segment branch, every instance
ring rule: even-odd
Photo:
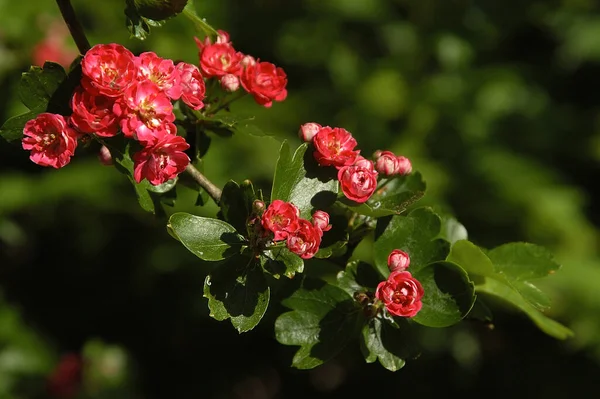
[[[207,178],[197,169],[190,163],[186,168],[186,170],[191,177],[205,190],[218,206],[221,198],[222,191]]]
[[[85,54],[91,47],[82,27],[77,17],[71,4],[70,0],[56,0],[58,6],[62,16],[78,49],[81,54]]]

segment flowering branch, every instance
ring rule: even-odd
[[[56,1],[62,16],[78,49],[81,54],[85,54],[91,47],[87,38],[80,23],[76,16],[73,8],[71,4],[70,0],[58,0]]]
[[[191,164],[187,164],[186,170],[191,177],[205,190],[218,206],[221,197],[222,191],[207,178],[197,169]]]

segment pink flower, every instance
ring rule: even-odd
[[[312,218],[312,222],[314,226],[318,228],[321,232],[328,231],[332,228],[331,224],[329,224],[329,214],[324,211],[318,210],[313,213]]]
[[[236,51],[229,40],[229,36],[223,31],[215,43],[210,43],[208,37],[203,43],[197,38],[194,38],[199,49],[200,67],[205,77],[221,77],[227,74],[239,75],[242,69],[242,64],[243,54]]]
[[[372,162],[361,157],[354,165],[345,166],[338,170],[338,178],[343,194],[348,198],[358,203],[364,203],[371,197],[377,186],[377,173],[373,168]]]
[[[407,175],[411,173],[412,171],[412,165],[409,159],[403,156],[398,156],[398,165],[399,163],[398,171],[397,173],[401,175]]]
[[[94,133],[102,137],[110,137],[115,136],[118,132],[118,123],[117,118],[113,111],[114,99],[101,95],[96,95],[84,90],[81,86],[75,91],[71,101],[71,108],[73,112],[70,121],[72,125],[82,133]]]
[[[31,150],[30,159],[35,163],[42,166],[51,166],[55,168],[61,168],[70,162],[70,158],[74,155],[75,150],[77,146],[77,132],[69,126],[68,119],[61,115],[49,113],[41,113],[34,119],[30,120],[25,124],[23,132],[24,136],[22,140],[22,145],[25,150]]]
[[[113,108],[114,112],[119,116],[120,120],[121,129],[126,136],[135,138],[140,141],[145,142],[151,142],[163,135],[167,124],[175,120],[172,104],[167,95],[163,92],[153,83],[149,81],[143,81],[128,88],[123,94],[123,98],[117,101]]]
[[[298,219],[298,229],[294,232],[288,235],[286,244],[289,250],[304,259],[312,258],[318,250],[321,242],[322,231],[307,220],[303,219]]]
[[[192,109],[198,110],[204,107],[203,99],[205,98],[205,83],[198,67],[192,64],[181,62],[177,64],[177,68],[180,74],[181,80],[182,95],[181,100]]]
[[[410,263],[410,258],[408,254],[400,249],[395,249],[389,254],[387,262],[388,266],[391,272],[398,271],[405,271],[409,267]]]
[[[135,65],[135,57],[131,52],[121,45],[112,43],[114,44],[99,44],[94,46],[86,53],[81,62],[83,75],[82,84],[86,90],[94,94],[100,94],[112,97],[120,97],[127,88],[136,82],[137,71]]]
[[[424,291],[422,286],[419,281],[412,277],[411,273],[406,271],[393,271],[386,281],[379,283],[375,294],[376,298],[383,302],[388,312],[395,316],[408,317],[413,317],[422,309],[422,298]]]
[[[263,227],[267,230],[271,231],[274,235],[273,241],[277,241],[285,239],[289,236],[288,235],[298,229],[299,211],[297,207],[291,203],[280,200],[274,200],[263,214],[261,221]]]
[[[314,157],[321,166],[334,166],[339,169],[344,166],[351,165],[354,163],[360,152],[354,149],[357,145],[356,141],[348,131],[342,128],[333,128],[326,126],[321,129],[313,138],[313,143],[315,147]]]
[[[313,122],[309,122],[311,123],[306,123],[300,126],[300,128],[298,134],[300,139],[305,142],[311,142],[316,134],[323,128],[321,125]]]
[[[189,156],[183,152],[190,147],[183,137],[170,134],[162,136],[154,145],[149,146],[134,154],[133,158],[134,162],[134,180],[139,183],[145,178],[153,185],[158,185],[166,182],[174,178],[185,169],[190,162]]]
[[[283,101],[287,96],[287,92],[286,88],[287,82],[287,77],[283,69],[275,66],[274,64],[266,62],[256,62],[245,67],[241,76],[241,83],[245,90],[251,94],[257,103],[266,107],[271,107],[273,101]]]
[[[398,174],[399,172],[400,163],[397,156],[393,153],[389,151],[377,151],[375,154],[376,161],[375,162],[375,168],[381,175],[386,176],[390,176]]]
[[[240,85],[240,83],[239,79],[236,75],[230,74],[226,74],[221,78],[220,83],[224,91],[229,92],[234,92],[238,90]]]
[[[106,166],[110,166],[114,164],[110,151],[106,146],[102,145],[98,153],[98,158],[101,163]]]
[[[175,100],[180,98],[182,93],[180,72],[175,66],[172,60],[159,57],[153,52],[145,52],[136,57],[136,65],[138,73],[138,80],[142,81],[146,79],[156,84],[160,90],[164,91],[170,99]]]

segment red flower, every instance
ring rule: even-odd
[[[49,376],[46,383],[46,390],[52,397],[65,399],[74,398],[79,392],[82,380],[83,361],[80,355],[74,353],[70,353],[65,355],[61,358],[59,363]]]
[[[292,233],[298,229],[299,211],[297,207],[291,203],[280,200],[274,200],[263,214],[261,221],[263,227],[267,230],[271,231],[274,235],[273,241],[277,241],[285,239]]]
[[[346,197],[358,203],[364,203],[371,197],[377,186],[377,172],[374,170],[372,162],[364,158],[360,157],[355,164],[342,167],[338,172],[338,178],[342,191]]]
[[[339,169],[341,167],[353,164],[359,155],[359,151],[354,149],[357,145],[356,141],[348,131],[342,128],[333,128],[326,126],[321,129],[313,138],[313,142],[315,147],[314,157],[321,166],[334,166]]]
[[[244,56],[242,53],[236,51],[229,40],[229,35],[222,31],[216,43],[211,43],[208,38],[203,42],[196,38],[194,38],[199,49],[200,67],[205,77],[221,77],[227,74],[239,75],[242,69],[241,62]]]
[[[322,231],[307,220],[303,219],[298,219],[298,229],[294,232],[288,235],[286,244],[289,250],[304,259],[312,258],[318,250],[321,242]]]
[[[419,281],[412,277],[411,273],[406,271],[393,271],[386,281],[379,283],[375,294],[376,298],[383,302],[389,313],[396,316],[407,317],[412,317],[416,315],[422,307],[421,301],[424,291],[422,286]]]
[[[113,108],[114,112],[120,117],[120,123],[123,133],[128,137],[133,137],[142,142],[151,142],[163,135],[167,123],[175,121],[172,104],[167,95],[163,92],[153,83],[149,81],[143,81],[128,88],[123,95],[123,98],[117,101]]]
[[[164,91],[168,97],[174,100],[180,98],[182,93],[180,73],[176,68],[172,60],[161,58],[153,52],[145,52],[136,57],[137,75],[139,80],[149,80],[158,86],[160,90]]]
[[[314,226],[318,228],[321,232],[328,231],[332,228],[331,224],[329,224],[329,215],[326,211],[317,210],[312,216],[312,222]]]
[[[177,63],[177,70],[179,71],[181,80],[182,95],[181,100],[192,109],[198,110],[204,107],[203,99],[205,98],[205,83],[198,67],[194,65],[183,62]]]
[[[133,158],[134,162],[134,180],[139,183],[145,178],[153,185],[158,185],[166,182],[174,178],[186,168],[190,161],[189,157],[183,152],[190,147],[183,137],[172,134],[166,134],[159,139],[154,145],[149,146],[134,154]]]
[[[94,133],[102,137],[112,137],[118,133],[118,122],[113,110],[114,99],[106,96],[92,94],[80,87],[75,91],[71,101],[71,108],[73,111],[70,121],[73,126],[83,133]]]
[[[42,166],[51,166],[55,168],[61,168],[70,162],[70,158],[74,155],[75,150],[77,146],[77,132],[69,126],[68,119],[61,115],[49,113],[41,113],[34,119],[30,120],[25,124],[23,132],[24,136],[22,140],[22,145],[25,150],[31,150],[30,159],[35,163]]]
[[[135,57],[131,52],[121,45],[112,43],[114,44],[99,44],[94,46],[86,53],[81,62],[83,75],[82,84],[87,91],[96,94],[102,94],[111,97],[120,97],[126,88],[138,81],[136,81],[137,71],[135,65]]]
[[[286,88],[287,82],[287,77],[282,68],[277,67],[273,64],[266,62],[256,62],[245,67],[241,77],[241,83],[245,90],[251,94],[257,103],[266,107],[271,107],[273,101],[283,101],[287,96],[287,92]]]
[[[388,267],[391,272],[398,271],[405,271],[409,267],[410,263],[410,258],[408,254],[403,251],[398,249],[394,249],[390,254],[387,261]]]

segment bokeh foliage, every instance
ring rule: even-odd
[[[560,398],[577,386],[585,392],[596,388],[600,357],[600,291],[599,222],[600,100],[600,4],[590,0],[513,1],[297,0],[206,0],[197,2],[197,12],[215,27],[228,31],[237,49],[283,66],[289,76],[289,99],[269,110],[258,109],[249,97],[234,105],[236,111],[256,115],[256,122],[272,139],[237,134],[229,139],[215,137],[204,161],[204,172],[218,185],[248,179],[268,194],[281,140],[295,141],[298,125],[310,121],[351,130],[366,153],[385,148],[409,157],[428,185],[424,202],[462,222],[473,242],[491,248],[509,241],[527,241],[548,247],[563,268],[542,283],[552,299],[551,315],[573,329],[576,337],[563,343],[544,336],[524,317],[506,308],[491,331],[482,324],[423,332],[420,338],[428,353],[393,375],[365,362],[351,350],[332,362],[310,372],[291,371],[288,363],[294,350],[275,343],[271,321],[265,320],[258,329],[240,337],[229,325],[209,319],[201,288],[209,268],[168,236],[162,219],[155,219],[140,210],[128,181],[116,171],[99,165],[94,147],[80,151],[68,167],[58,171],[39,168],[20,147],[0,142],[0,375],[1,398],[42,398],[44,381],[63,352],[84,351],[92,360],[83,398],[269,397],[342,396],[375,386],[406,381],[404,394],[434,395],[451,393],[501,395],[497,384],[523,394]],[[58,13],[54,2],[38,0],[20,2],[0,1],[0,122],[25,111],[16,94],[18,78],[31,65],[31,52]],[[151,50],[162,56],[194,63],[197,59],[193,25],[181,15],[154,29],[146,41],[131,39],[124,25],[123,0],[96,2],[72,0],[92,43],[119,42],[136,53]],[[181,187],[175,207],[165,210],[194,212],[195,194]],[[121,379],[112,379],[100,365],[110,355]],[[357,247],[357,258],[372,258],[371,246]],[[201,209],[201,216],[215,216],[216,206],[209,204]]]

